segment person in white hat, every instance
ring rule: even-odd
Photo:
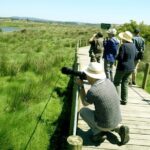
[[[95,110],[92,110],[87,107],[83,107],[80,111],[80,115],[86,123],[90,126],[93,133],[93,135],[90,139],[94,142],[103,142],[107,137],[107,133],[111,131],[115,131],[120,134],[121,140],[121,144],[126,144],[129,140],[129,128],[126,126],[121,125],[120,123],[122,119],[120,108],[120,100],[115,87],[113,83],[108,79],[106,77],[105,72],[104,72],[101,64],[96,62],[92,62],[82,71],[86,74],[89,84],[91,84],[91,88],[86,93],[83,85],[83,81],[81,79],[77,78],[76,82],[79,87],[79,92],[81,99],[83,105],[86,106],[90,104],[94,104]]]
[[[122,41],[123,44],[121,46],[119,50],[119,53],[117,57],[118,62],[116,70],[116,73],[114,79],[114,84],[116,87],[117,91],[120,96],[122,106],[127,104],[128,96],[128,81],[130,76],[134,70],[135,66],[134,61],[136,57],[136,54],[137,50],[135,46],[132,41],[132,37],[133,37],[131,32],[130,31],[127,31],[120,33],[119,36]]]
[[[118,51],[120,42],[115,36],[117,33],[116,29],[112,28],[113,29],[109,29],[107,32],[108,34],[108,38],[106,40],[105,39],[103,44],[104,46],[104,51],[103,55],[104,61],[104,65],[106,77],[112,81],[113,83],[113,76],[114,78],[113,71],[113,66],[115,62],[116,58],[117,52]]]

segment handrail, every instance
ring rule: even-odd
[[[76,84],[74,84],[73,89],[73,94],[72,107],[71,112],[70,127],[69,132],[70,136],[67,139],[68,145],[68,149],[72,149],[71,150],[75,148],[78,148],[78,150],[82,149],[83,140],[82,139],[80,136],[76,135],[78,120],[79,101],[79,97],[78,88]],[[75,67],[74,69],[78,71],[79,69],[79,62],[77,56],[77,52],[81,43],[80,44],[80,40],[79,42],[78,40],[75,54]]]
[[[75,94],[75,108],[74,117],[74,121],[73,126],[74,124],[73,129],[73,135],[76,135],[77,124],[78,120],[77,122],[78,118],[78,105],[79,107],[78,103],[79,105],[78,101],[79,95],[78,91],[77,87],[78,88],[76,84],[75,87],[76,85],[75,90],[76,88]],[[79,68],[79,64],[77,64],[77,71]]]
[[[71,114],[70,125],[69,134],[72,135],[76,135],[77,121],[78,107],[78,99],[79,95],[78,92],[78,88],[76,84],[74,84],[73,86],[73,90],[72,105]],[[77,52],[79,48],[79,41],[78,41],[75,54],[75,66],[74,70],[77,70],[78,72],[79,68],[79,64],[77,56]]]

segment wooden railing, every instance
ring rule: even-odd
[[[149,74],[150,66],[150,64],[148,63],[145,64],[144,76],[142,86],[143,90],[144,89],[146,88]]]
[[[68,149],[71,150],[81,150],[82,148],[83,141],[81,137],[76,135],[77,129],[78,119],[79,103],[79,97],[78,88],[76,84],[74,84],[73,89],[73,94],[71,113],[70,124],[69,135],[70,135],[67,139],[68,145]],[[77,42],[77,45],[75,55],[75,59],[74,70],[78,71],[79,69],[79,61],[77,57],[77,52],[79,48],[81,45],[81,40]]]
[[[80,48],[81,47],[89,45],[89,44],[88,40],[82,39],[81,38],[78,42]]]

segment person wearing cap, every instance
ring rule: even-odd
[[[104,47],[103,49],[103,34],[100,32],[99,32],[95,34],[90,38],[89,43],[91,44],[89,52],[89,57],[90,55],[91,59],[90,61],[93,62],[99,62],[100,63],[102,56]]]
[[[119,36],[122,41],[123,44],[120,47],[119,52],[117,58],[118,62],[117,64],[116,71],[114,79],[114,84],[116,87],[116,88],[121,100],[121,104],[124,105],[128,104],[127,103],[128,97],[128,81],[130,76],[134,70],[135,67],[134,62],[134,61],[136,57],[136,52],[137,50],[135,46],[132,41],[132,37],[133,37],[132,33],[130,31],[126,31],[118,34],[120,35]]]
[[[112,28],[113,29],[109,29],[107,32],[108,34],[108,38],[106,40],[105,39],[103,44],[104,46],[104,51],[103,55],[104,61],[104,65],[106,77],[112,81],[113,81],[113,66],[115,62],[118,49],[119,49],[119,44],[120,42],[115,36],[117,32],[116,29]]]
[[[141,59],[142,61],[145,47],[145,41],[140,35],[140,30],[139,29],[135,29],[134,32],[133,42],[135,45],[138,51],[137,52],[137,58],[135,60],[135,68],[133,73],[132,74],[131,84],[136,85],[136,77],[138,66]]]
[[[129,128],[126,126],[120,124],[122,120],[121,112],[120,107],[120,100],[115,87],[113,83],[108,79],[106,77],[105,73],[102,68],[101,64],[96,62],[92,62],[82,71],[86,74],[88,82],[91,86],[87,93],[86,93],[83,85],[83,81],[81,79],[77,78],[76,82],[79,87],[79,92],[81,99],[83,105],[86,106],[90,104],[94,104],[95,109],[93,110],[87,107],[83,107],[79,112],[80,115],[86,123],[90,126],[93,133],[93,135],[90,139],[94,142],[103,142],[107,137],[107,133],[113,131],[117,132],[120,135],[121,139],[121,144],[126,144],[129,140]]]

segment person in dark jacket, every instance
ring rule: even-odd
[[[138,67],[140,60],[144,59],[143,58],[145,46],[145,41],[140,35],[140,30],[139,29],[135,29],[134,33],[133,42],[135,45],[138,51],[137,52],[137,58],[135,60],[135,68],[133,73],[132,74],[132,80],[131,84],[136,85],[136,76]]]
[[[103,142],[107,137],[107,133],[113,131],[117,132],[120,135],[121,139],[121,144],[126,144],[129,140],[129,130],[128,126],[125,126],[121,124],[122,119],[120,107],[120,100],[118,94],[114,85],[110,80],[106,78],[105,72],[103,71],[103,67],[101,63],[93,62],[92,62],[84,69],[84,73],[86,74],[88,82],[91,86],[87,93],[86,92],[84,88],[83,82],[81,79],[77,78],[76,82],[79,88],[79,92],[81,99],[83,105],[86,106],[90,104],[93,104],[95,109],[93,110],[89,108],[85,107],[81,108],[80,112],[79,112],[84,121],[90,126],[93,133],[93,135],[90,139],[94,142]]]
[[[134,70],[135,66],[134,61],[136,57],[137,50],[135,46],[132,41],[132,36],[131,32],[127,31],[120,33],[119,36],[121,39],[123,44],[121,46],[119,50],[119,53],[117,57],[118,62],[116,70],[116,73],[114,79],[114,84],[116,87],[118,93],[121,97],[121,104],[125,105],[127,103],[128,95],[128,80],[130,76]]]
[[[105,39],[103,44],[104,46],[104,51],[103,55],[104,61],[104,66],[106,77],[112,81],[113,83],[113,66],[115,62],[117,54],[117,52],[119,48],[119,44],[120,42],[115,36],[117,32],[116,29],[112,28],[114,29],[110,29],[106,32],[108,33],[108,38],[106,40]]]

